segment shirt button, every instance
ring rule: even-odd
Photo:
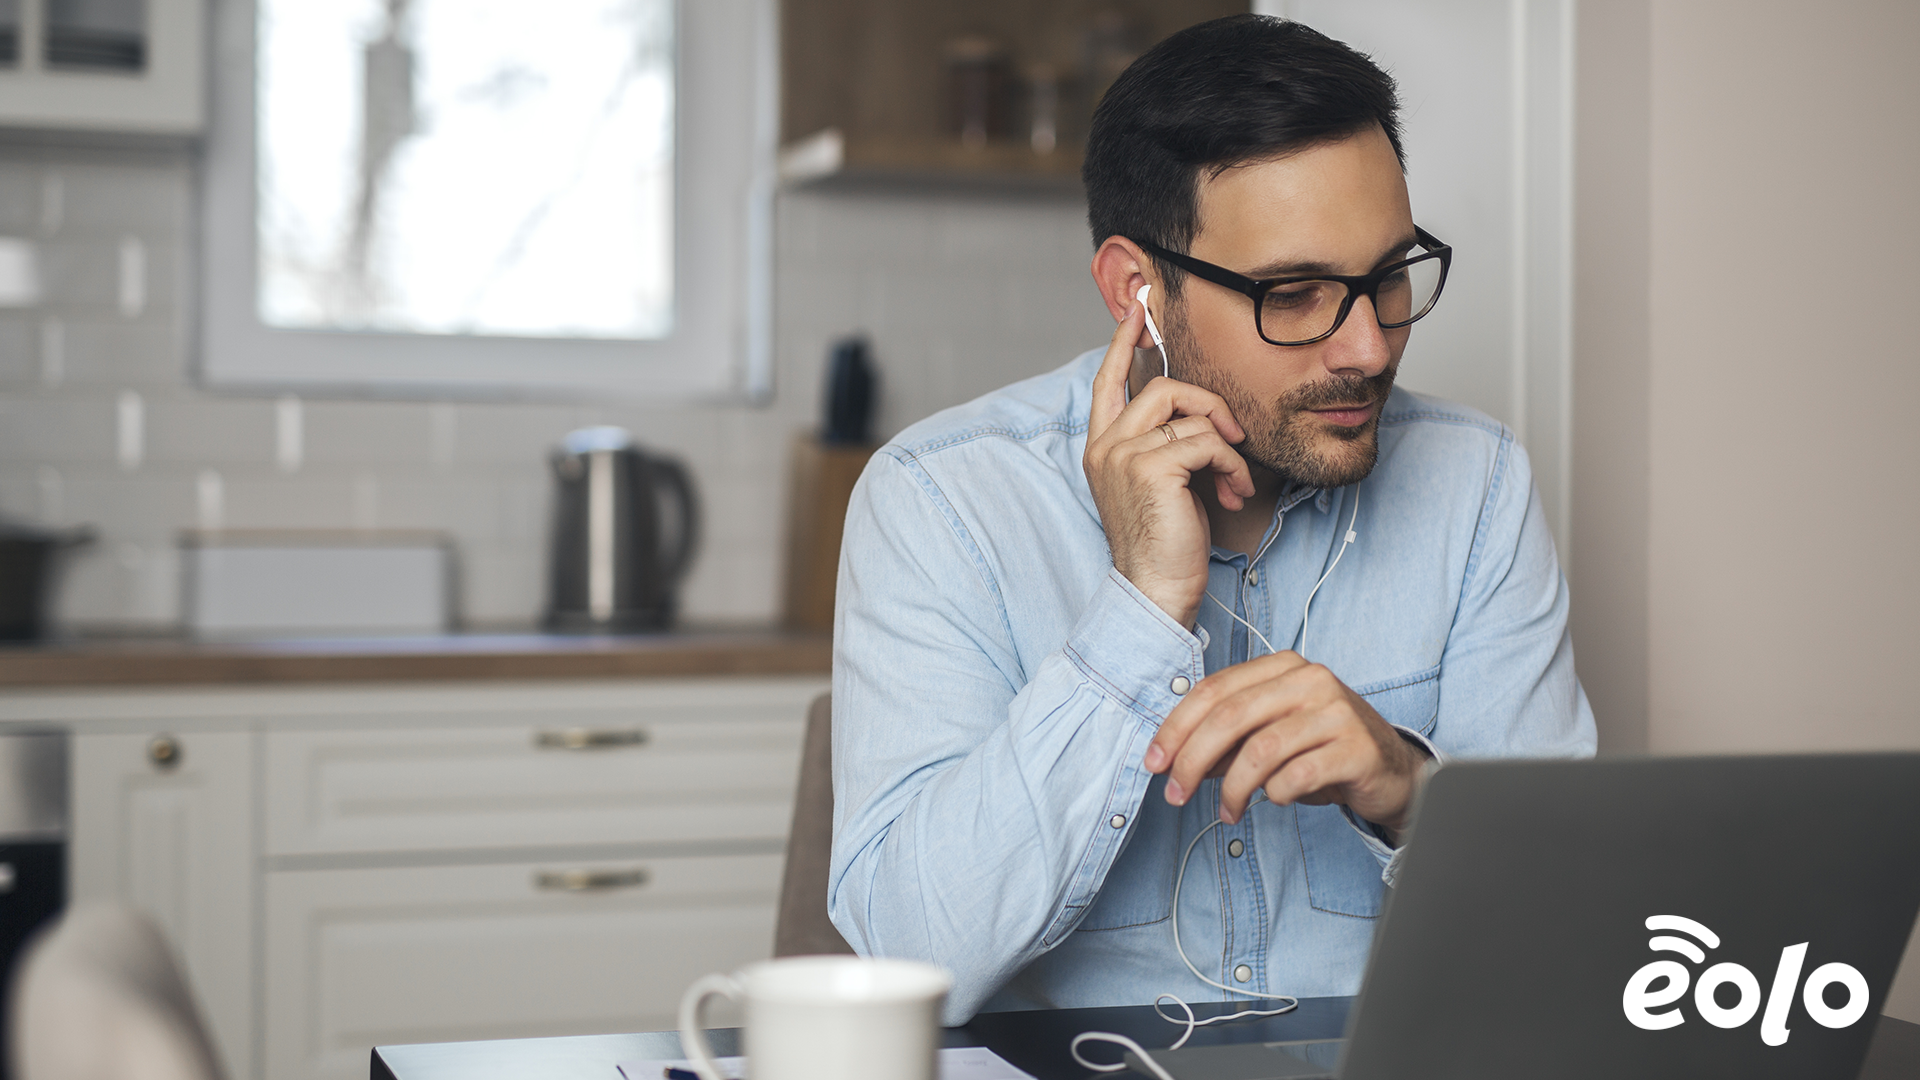
[[[1233,972],[1236,981],[1243,983],[1248,982],[1252,976],[1252,970],[1248,965],[1243,964],[1236,966]]]
[[[1171,692],[1177,696],[1182,696],[1190,690],[1192,683],[1185,675],[1173,677],[1169,685]]]
[[[1120,829],[1124,827],[1126,823],[1126,817],[1121,814],[1115,814],[1110,819],[1110,826],[1115,829]]]
[[[1242,856],[1244,849],[1244,843],[1239,839],[1234,839],[1230,841],[1227,849],[1230,856],[1234,858],[1238,858]]]
[[[1248,571],[1246,577],[1247,582],[1249,586],[1257,587],[1259,583],[1259,571],[1255,568]]]

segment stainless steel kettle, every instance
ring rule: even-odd
[[[624,428],[597,426],[571,432],[550,459],[556,482],[550,556],[550,595],[546,621],[547,629],[568,633],[617,633],[664,629],[671,624],[676,611],[678,588],[692,562],[698,538],[699,509],[691,478],[678,460],[640,450]]]

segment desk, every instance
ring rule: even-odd
[[[376,1047],[371,1054],[371,1080],[620,1080],[613,1064],[621,1060],[681,1058],[677,1033],[650,1033]],[[1165,1046],[1180,1029],[1156,1017],[1149,1006],[1121,1007],[982,1014],[967,1026],[945,1031],[945,1046],[986,1046],[1040,1080],[1083,1080],[1088,1074],[1073,1063],[1067,1049],[1072,1036],[1086,1030],[1126,1033],[1148,1047]],[[1340,1037],[1351,998],[1306,998],[1292,1014],[1197,1030],[1189,1045]],[[1920,1025],[1883,1017],[1859,1080],[1909,1080],[1920,1075]],[[716,1054],[737,1054],[737,1028],[712,1032]],[[1230,1010],[1225,1004],[1201,1004],[1194,1009],[1202,1018]],[[1094,1060],[1107,1060],[1118,1048],[1095,1046],[1087,1051]]]

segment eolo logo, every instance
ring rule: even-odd
[[[1694,1006],[1704,1020],[1718,1028],[1733,1029],[1748,1023],[1761,1008],[1761,988],[1754,973],[1740,964],[1721,962],[1703,970],[1696,981],[1686,966],[1674,960],[1656,960],[1638,969],[1628,981],[1621,1001],[1625,1017],[1638,1028],[1661,1031],[1686,1022],[1680,1007],[1657,1010],[1681,1001],[1692,981]],[[1787,1024],[1797,984],[1802,1004],[1812,1020],[1830,1029],[1848,1028],[1868,1011],[1869,988],[1863,975],[1848,963],[1827,963],[1817,968],[1799,985],[1808,942],[1783,947],[1761,1021],[1760,1037],[1767,1046],[1783,1046],[1791,1036]],[[1682,932],[1712,950],[1720,946],[1720,937],[1699,922],[1676,915],[1654,915],[1645,920],[1647,930]],[[1677,953],[1700,965],[1708,959],[1700,943],[1681,937],[1661,935],[1649,940],[1650,950]],[[1847,1003],[1837,1008],[1828,1005],[1825,992],[1835,984],[1847,989]],[[1723,985],[1734,987],[1739,999],[1730,1006],[1722,1005],[1717,995]]]

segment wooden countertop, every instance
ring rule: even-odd
[[[291,683],[296,682],[498,680],[827,674],[831,666],[830,636],[779,631],[711,630],[614,637],[525,634],[481,634],[402,638],[301,640],[211,643],[164,639],[83,641],[0,648],[0,687]]]

